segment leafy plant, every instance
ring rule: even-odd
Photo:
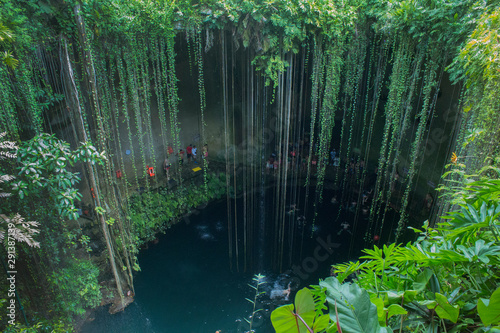
[[[2,52],[2,46],[12,42],[14,39],[14,34],[12,30],[8,27],[0,20],[0,59],[8,68],[15,69],[19,65],[19,61],[15,58],[10,50],[6,50]]]
[[[252,330],[253,321],[255,316],[258,312],[262,311],[262,309],[256,309],[258,298],[261,295],[265,293],[266,292],[260,291],[259,290],[260,286],[266,283],[264,280],[266,276],[259,274],[255,274],[252,280],[255,282],[255,286],[249,284],[249,288],[250,287],[255,290],[254,299],[252,300],[248,298],[245,299],[250,302],[253,306],[252,312],[250,316],[250,320],[246,318],[245,319],[249,325],[249,332],[254,332],[254,330]]]
[[[478,303],[478,313],[480,317],[482,322],[485,326],[489,326],[493,324],[498,326],[500,323],[500,287],[492,294],[490,299],[480,299]]]
[[[17,156],[19,164],[17,180],[12,182],[12,189],[21,199],[28,198],[45,202],[45,207],[52,210],[51,213],[56,214],[64,218],[75,219],[79,217],[75,204],[75,200],[80,200],[81,196],[74,186],[81,180],[77,173],[71,172],[67,169],[79,161],[94,163],[102,163],[104,159],[103,153],[99,153],[91,144],[85,143],[74,151],[70,150],[69,144],[57,139],[54,135],[42,134],[23,144],[19,147]]]
[[[133,196],[129,202],[129,217],[132,223],[134,233],[138,238],[138,245],[154,239],[156,233],[170,227],[174,223],[184,214],[194,207],[213,199],[221,198],[225,193],[225,185],[224,174],[214,175],[209,174],[207,178],[207,191],[194,184],[186,185],[173,191],[161,190],[157,193],[145,193]]]
[[[58,301],[59,310],[70,314],[81,315],[85,312],[87,308],[92,308],[99,305],[102,297],[98,282],[99,270],[91,261],[81,260],[74,260],[69,266],[53,272],[49,280],[51,283],[55,297]]]
[[[334,277],[330,277],[325,280],[320,282],[320,287],[326,288],[327,302],[329,303],[330,317],[334,322],[338,322],[343,332],[347,333],[362,332],[392,332],[388,328],[380,326],[377,311],[377,307],[370,301],[370,297],[367,291],[362,289],[356,284],[352,284],[348,283],[342,284]]]
[[[384,245],[382,249],[376,247],[365,250],[366,256],[361,257],[367,261],[334,266],[334,271],[342,280],[356,272],[355,284],[367,290],[372,302],[376,305],[380,324],[411,331],[425,329],[433,331],[441,330],[462,330],[483,325],[486,329],[497,320],[495,313],[498,284],[500,246],[498,235],[499,225],[497,207],[500,201],[497,180],[491,179],[472,182],[462,187],[460,197],[455,197],[460,208],[447,214],[437,228],[431,228],[425,223],[421,230],[414,229],[419,235],[416,241],[405,245]],[[399,325],[393,315],[400,315]],[[491,297],[490,303],[486,297]]]
[[[271,315],[271,321],[277,333],[283,333],[296,332],[300,333],[305,332],[321,332],[327,328],[329,321],[328,315],[321,314],[321,311],[317,311],[312,291],[307,288],[303,288],[296,293],[294,304],[284,305],[274,310]]]

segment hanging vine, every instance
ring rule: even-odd
[[[401,216],[396,231],[396,238],[396,243],[408,218],[408,214],[406,210],[409,202],[410,192],[413,185],[413,177],[415,176],[417,169],[417,159],[422,147],[423,139],[429,115],[430,115],[431,94],[432,90],[436,85],[436,80],[435,82],[437,66],[436,62],[432,57],[425,63],[425,70],[423,80],[424,87],[423,88],[423,104],[417,116],[418,120],[418,126],[416,131],[415,138],[412,144],[410,154],[410,164],[408,173],[406,177],[407,185],[402,199]]]
[[[204,66],[203,59],[202,31],[202,30],[198,28],[196,39],[196,47],[195,58],[198,70],[198,87],[200,99],[200,105],[201,127],[201,143],[204,144],[206,143],[206,127],[207,125],[205,121],[206,98],[205,93],[205,86],[203,66]],[[207,193],[208,189],[207,177],[208,171],[208,163],[203,163],[203,177],[205,190]],[[201,156],[201,150],[200,153]]]
[[[1,132],[8,131],[11,136],[13,141],[17,141],[19,138],[19,132],[20,128],[19,126],[18,117],[16,116],[14,94],[12,87],[10,76],[7,68],[5,68],[3,64],[0,64],[0,116],[1,116],[0,120]]]
[[[396,135],[391,135],[398,133],[400,124],[402,99],[407,88],[405,81],[408,74],[410,63],[410,59],[408,56],[408,42],[403,39],[398,43],[398,47],[394,53],[395,60],[390,78],[389,95],[385,110],[386,117],[379,160],[377,170],[377,179],[374,192],[374,198],[370,210],[370,226],[373,222],[375,216],[379,217],[379,215],[387,185],[389,180],[390,161],[392,150]],[[367,239],[371,239],[370,234]],[[391,140],[388,139],[392,136]]]
[[[160,48],[158,38],[159,37],[155,36],[152,41],[153,45],[152,44],[151,60],[153,64],[154,87],[157,100],[158,110],[158,115],[160,122],[160,126],[161,136],[164,148],[163,157],[168,160],[168,163],[171,163],[171,156],[169,156],[168,149],[167,121],[165,106],[165,97],[166,83],[164,79],[165,75],[162,73],[166,71],[163,67],[160,57]]]
[[[23,97],[25,101],[26,108],[28,109],[31,121],[30,122],[36,135],[39,134],[43,131],[43,124],[42,111],[35,97],[34,88],[31,75],[32,71],[28,66],[30,65],[23,61],[15,72],[16,79],[19,83],[19,91]]]
[[[319,195],[319,203],[322,203],[323,186],[330,145],[332,136],[332,132],[335,125],[335,112],[337,107],[341,81],[340,78],[343,67],[344,39],[339,39],[330,45],[326,51],[326,63],[325,86],[319,117],[319,130],[318,157],[317,161],[318,165],[316,191]]]
[[[178,121],[178,107],[179,99],[177,89],[177,80],[175,68],[174,36],[168,36],[165,43],[161,49],[165,49],[167,55],[166,62],[163,61],[167,68],[167,92],[169,109],[171,134],[174,145],[174,152],[178,153],[181,146],[179,134],[180,132],[180,124]],[[181,164],[178,162],[178,178],[179,184],[182,184],[182,171]],[[164,57],[163,52],[162,53],[162,57]]]

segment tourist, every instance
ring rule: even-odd
[[[183,149],[180,149],[178,156],[179,156],[179,162],[181,166],[183,163],[184,151]]]
[[[366,204],[369,198],[369,194],[372,192],[370,190],[370,193],[365,190],[362,193],[362,203],[365,204]]]
[[[356,166],[354,157],[351,157],[350,161],[349,166],[348,172],[350,176],[354,175],[355,168]]]
[[[338,233],[339,236],[343,231],[347,231],[350,234],[352,234],[350,230],[348,229],[350,225],[345,221],[341,224],[342,227]]]
[[[317,156],[315,155],[313,155],[311,161],[312,166],[314,170],[316,170],[317,164],[318,160],[317,162]]]
[[[192,146],[191,144],[186,148],[187,158],[187,159],[188,164],[191,160],[192,154]]]
[[[399,182],[399,177],[400,179],[399,173],[396,171],[393,175],[392,179],[394,179],[391,182],[391,192],[394,192],[396,190],[397,182]]]
[[[168,180],[170,179],[169,175],[169,171],[171,166],[171,164],[168,159],[169,158],[165,158],[163,165],[163,168],[165,172],[167,179]]]
[[[195,163],[197,164],[196,158],[197,154],[197,149],[195,145],[192,148],[192,158],[194,162]]]
[[[334,158],[333,166],[338,167],[340,166],[340,158],[336,155]]]
[[[273,167],[273,161],[272,163],[271,159],[268,159],[266,163],[266,174],[269,174],[270,171]]]
[[[350,211],[354,213],[357,205],[357,202],[356,201],[353,201],[350,203],[349,210]]]
[[[424,209],[431,210],[433,203],[433,198],[431,194],[429,193],[427,193],[424,200]]]
[[[333,204],[337,204],[338,203],[337,196],[338,195],[334,195],[331,199],[331,203]]]
[[[270,299],[279,299],[283,298],[286,302],[287,301],[291,292],[291,281],[288,285],[287,289],[278,289],[278,288],[271,290]]]
[[[287,210],[287,214],[292,215],[290,214],[294,214],[301,209],[297,208],[296,204],[292,204],[291,206],[290,204],[290,208],[288,212]]]

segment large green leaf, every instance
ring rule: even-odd
[[[326,288],[327,300],[329,304],[330,314],[330,318],[336,322],[335,303],[337,304],[339,322],[343,333],[381,333],[392,332],[391,328],[381,327],[378,321],[377,308],[371,301],[367,291],[354,284],[345,283],[341,285],[335,277],[330,277],[325,280],[320,282],[321,287]]]
[[[456,305],[452,306],[448,301],[448,300],[445,296],[438,293],[435,293],[436,300],[437,302],[437,306],[435,309],[436,312],[440,318],[447,319],[455,323],[457,322],[459,313],[459,309],[458,305]]]
[[[427,289],[427,286],[429,286],[429,290],[433,292],[438,292],[440,291],[439,282],[437,278],[432,270],[428,268],[427,268],[419,274],[416,278],[413,284],[413,288],[418,291],[423,291]]]
[[[300,290],[296,293],[295,300],[296,313],[300,315],[315,310],[313,296],[311,292],[308,288],[304,288]]]
[[[390,318],[395,315],[401,315],[409,313],[404,309],[404,308],[397,304],[391,304],[387,309],[387,318]]]
[[[314,320],[313,331],[316,332],[320,332],[326,329],[327,328],[330,321],[330,317],[327,315],[320,315]]]
[[[295,308],[293,304],[281,306],[273,311],[271,315],[271,320],[276,333],[289,333],[293,332],[302,333],[308,333],[309,331],[300,318],[304,320],[309,327],[313,327],[314,319],[316,314],[315,311],[313,296],[310,290],[305,287],[297,292],[295,299]],[[318,324],[322,329],[326,328],[323,318]]]
[[[294,304],[288,304],[290,305],[285,305],[278,308],[273,311],[271,315],[271,319],[273,326],[277,333],[286,332],[297,332],[298,318],[296,319],[294,315]],[[307,332],[306,330],[302,332]]]
[[[383,326],[386,326],[386,310],[384,306],[384,302],[381,298],[377,297],[376,298],[376,294],[374,294],[370,295],[370,297],[371,302],[377,307],[377,313],[379,324]]]
[[[407,314],[406,310],[398,304],[392,304],[387,307],[384,306],[384,299],[377,297],[373,293],[370,297],[371,302],[376,305],[379,324],[384,327],[387,326],[387,319],[395,315],[403,314]]]
[[[494,324],[500,323],[500,288],[498,288],[492,295],[489,300],[483,299],[479,299],[478,304],[478,313],[484,325],[487,326]]]

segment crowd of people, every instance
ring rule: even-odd
[[[184,149],[179,149],[179,152],[174,155],[174,150],[172,146],[168,146],[167,151],[167,155],[164,160],[163,165],[164,172],[168,180],[170,179],[170,174],[172,163],[177,161],[181,167],[186,161],[186,164],[198,164],[198,149],[196,145],[190,144]],[[202,147],[201,158],[203,162],[208,164],[208,145],[206,144]]]
[[[311,153],[310,150],[310,143],[306,138],[294,143],[290,142],[287,146],[283,145],[278,149],[271,153],[266,162],[266,174],[275,174],[279,168],[284,165],[293,170],[297,170],[301,172],[306,172],[308,169],[308,164],[310,164],[311,170],[315,173],[320,163],[319,149],[317,143],[313,143]],[[324,157],[323,163],[327,166],[332,166],[336,168],[341,167],[341,159],[336,149],[332,149],[329,153],[329,157]],[[362,158],[356,162],[354,156],[349,161],[344,161],[350,165],[348,169],[349,175],[353,175],[364,170],[365,162]],[[286,161],[282,156],[286,154]]]

